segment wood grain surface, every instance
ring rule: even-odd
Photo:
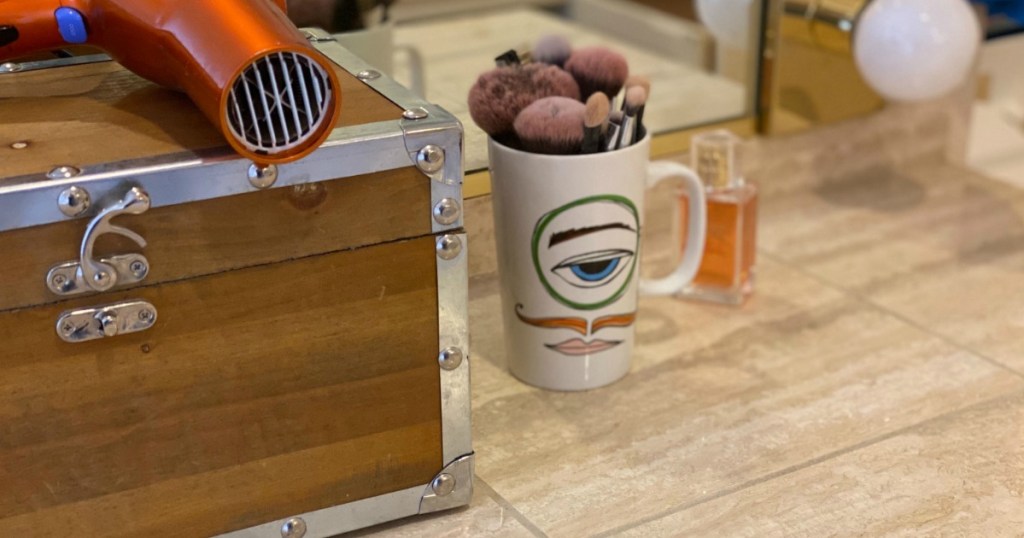
[[[218,274],[37,308],[0,314],[0,338],[7,350],[0,359],[0,526],[8,536],[208,536],[429,482],[442,467],[434,241],[432,236]],[[160,310],[156,326],[147,332],[80,344],[62,343],[54,333],[54,322],[63,309],[111,303],[127,299],[146,299]]]
[[[141,252],[150,260],[151,272],[142,284],[148,285],[398,239],[430,234],[430,180],[416,169],[411,167],[299,187],[278,189],[195,203],[154,209],[140,216],[125,216],[114,221],[145,236],[150,245],[145,250],[119,236],[104,236],[97,245],[97,256]],[[0,234],[0,250],[6,261],[0,273],[0,311],[61,300],[46,288],[45,278],[50,268],[62,262],[77,260],[86,222],[80,219]]]
[[[5,75],[0,78],[0,178],[44,173],[56,166],[70,164],[78,167],[228,146],[222,136],[183,93],[165,89],[137,76],[113,61]],[[337,68],[342,91],[342,109],[338,126],[348,126],[400,119],[403,110],[345,71]],[[11,144],[20,140],[30,143],[26,149],[12,149]]]

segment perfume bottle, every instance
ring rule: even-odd
[[[755,272],[757,217],[757,186],[744,181],[740,171],[737,152],[741,139],[725,129],[698,134],[693,138],[691,150],[693,167],[705,185],[707,200],[707,235],[704,255],[698,274],[692,283],[680,293],[680,297],[735,305],[742,304],[753,291]],[[681,206],[684,227],[687,219],[685,199]],[[685,232],[678,235],[685,242]]]

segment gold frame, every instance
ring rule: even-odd
[[[767,0],[762,55],[758,123],[758,132],[769,135],[787,134],[864,115],[882,108],[885,102],[864,81],[855,63],[852,51],[853,33],[858,16],[870,0]]]

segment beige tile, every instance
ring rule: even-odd
[[[648,523],[627,532],[626,536],[663,536],[672,535],[754,537],[895,536],[959,536],[1002,537],[1021,536],[1024,531],[1024,396],[1018,395],[989,402],[965,412],[936,420],[910,431]]]
[[[811,188],[784,192],[766,192],[762,201],[760,244],[764,250],[818,274],[843,288],[862,293],[872,293],[892,282],[916,275],[918,270],[955,262],[979,264],[1024,249],[1024,195],[962,169],[946,165],[911,165],[898,170],[890,167],[878,167],[848,176],[822,181]]]
[[[555,536],[581,536],[618,528],[753,480],[1022,386],[1022,380],[881,312],[770,261],[762,265],[759,295],[746,308],[737,310],[663,300],[644,301],[638,326],[640,343],[631,375],[612,387],[580,394],[551,393],[528,388],[509,376],[504,368],[497,281],[493,276],[476,276],[472,285],[471,317],[474,364],[474,427],[478,474],[540,529]]]
[[[464,200],[464,225],[468,235],[469,271],[471,276],[493,273],[497,271],[496,250],[494,235],[494,226],[492,212],[491,195]]]
[[[1003,253],[1001,261],[978,264],[955,262],[920,271],[918,275],[899,285],[891,285],[869,295],[878,303],[926,327],[1011,368],[1018,372],[1024,372],[1024,289],[1020,284],[1024,279],[1024,253],[1017,244],[1012,253]]]
[[[793,136],[759,140],[744,146],[747,175],[758,182],[762,190],[760,244],[765,253],[884,307],[949,340],[1024,372],[1024,296],[1019,285],[1024,272],[1024,193],[943,160],[963,153],[965,127],[972,102],[966,89],[936,102],[891,107],[883,113]]]
[[[950,340],[1024,372],[1024,288],[1018,284],[1024,280],[1024,194],[959,168],[946,165],[914,165],[897,172],[884,168],[867,175],[846,177],[822,184],[813,190],[769,193],[762,202],[762,246],[765,252],[877,303]]]
[[[492,497],[489,488],[478,481],[470,506],[445,512],[412,517],[343,535],[349,538],[362,537],[386,537],[399,538],[421,536],[430,536],[436,538],[478,537],[507,538],[531,537],[535,535],[525,527],[505,508]]]

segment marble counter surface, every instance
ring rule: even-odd
[[[472,259],[471,318],[477,490],[471,507],[448,514],[408,520],[362,533],[386,536],[854,536],[1020,536],[1024,525],[1024,240],[1024,192],[970,172],[950,161],[950,140],[963,124],[954,116],[893,110],[873,123],[843,125],[799,137],[753,143],[748,148],[750,176],[763,187],[757,295],[741,309],[659,299],[643,299],[638,324],[639,344],[629,376],[613,386],[585,393],[554,393],[531,388],[510,377],[505,367],[488,198],[474,199],[468,204]],[[655,207],[646,236],[649,268],[663,261],[655,253],[665,236]]]

